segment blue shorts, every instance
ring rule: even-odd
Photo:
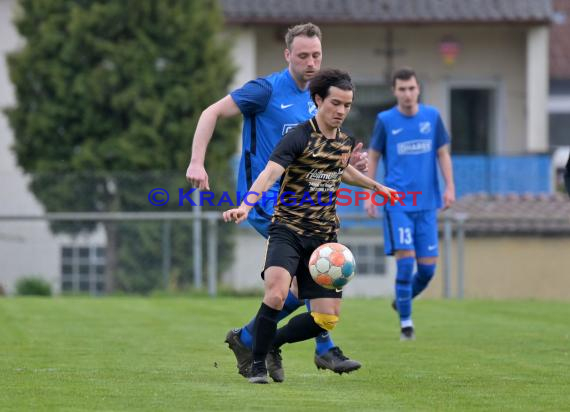
[[[272,207],[268,206],[264,208],[256,204],[250,211],[248,215],[248,223],[259,233],[266,239],[268,238],[269,234],[269,226],[271,222],[273,214],[273,210]]]
[[[392,255],[398,250],[415,250],[417,257],[438,257],[438,237],[437,214],[437,210],[428,210],[415,212],[385,211],[384,216],[384,247],[386,255]]]

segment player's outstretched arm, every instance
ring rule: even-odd
[[[398,198],[397,191],[381,184],[370,178],[364,175],[357,170],[352,166],[348,165],[344,172],[342,176],[342,181],[345,183],[356,186],[371,190],[374,192],[380,192],[386,195],[390,199],[397,200]]]
[[[186,172],[186,178],[191,185],[202,190],[210,190],[209,186],[208,175],[204,166],[204,162],[207,148],[212,137],[218,118],[232,117],[241,113],[239,108],[229,94],[203,111],[198,121],[193,139],[191,159]]]
[[[277,163],[272,161],[269,161],[265,168],[256,179],[240,206],[236,208],[228,210],[223,213],[224,222],[229,222],[234,221],[239,224],[247,218],[249,212],[259,199],[263,193],[270,189],[275,182],[283,173],[285,169]]]
[[[445,182],[445,189],[443,197],[444,209],[446,209],[452,205],[455,201],[455,189],[453,175],[452,162],[451,157],[449,151],[449,145],[446,144],[438,149],[437,153],[439,165]]]

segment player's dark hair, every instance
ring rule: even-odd
[[[392,76],[392,87],[395,87],[396,81],[397,80],[410,80],[411,78],[415,78],[417,82],[417,76],[415,72],[412,68],[408,67],[404,67],[395,71]]]
[[[310,23],[300,24],[293,27],[289,28],[285,36],[285,41],[287,49],[291,50],[291,48],[294,38],[300,36],[313,37],[317,37],[322,41],[322,36],[320,28],[316,24]]]
[[[315,95],[319,95],[324,100],[329,95],[330,87],[336,87],[343,90],[355,92],[355,88],[348,73],[344,71],[336,69],[322,69],[310,82],[309,87],[311,98],[316,105]]]

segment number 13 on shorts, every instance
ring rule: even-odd
[[[399,243],[405,245],[413,245],[411,228],[407,227],[399,227],[398,229],[397,227],[399,234]]]
[[[426,210],[428,211],[410,212],[398,212],[386,211],[384,215],[384,231],[385,253],[391,255],[398,250],[415,250],[418,257],[429,257],[438,255],[437,215],[435,210]]]

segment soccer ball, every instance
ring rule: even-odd
[[[355,261],[352,252],[345,246],[339,243],[327,243],[320,246],[312,253],[309,263],[309,270],[314,281],[321,286],[328,289],[339,290],[343,288],[355,275]]]

